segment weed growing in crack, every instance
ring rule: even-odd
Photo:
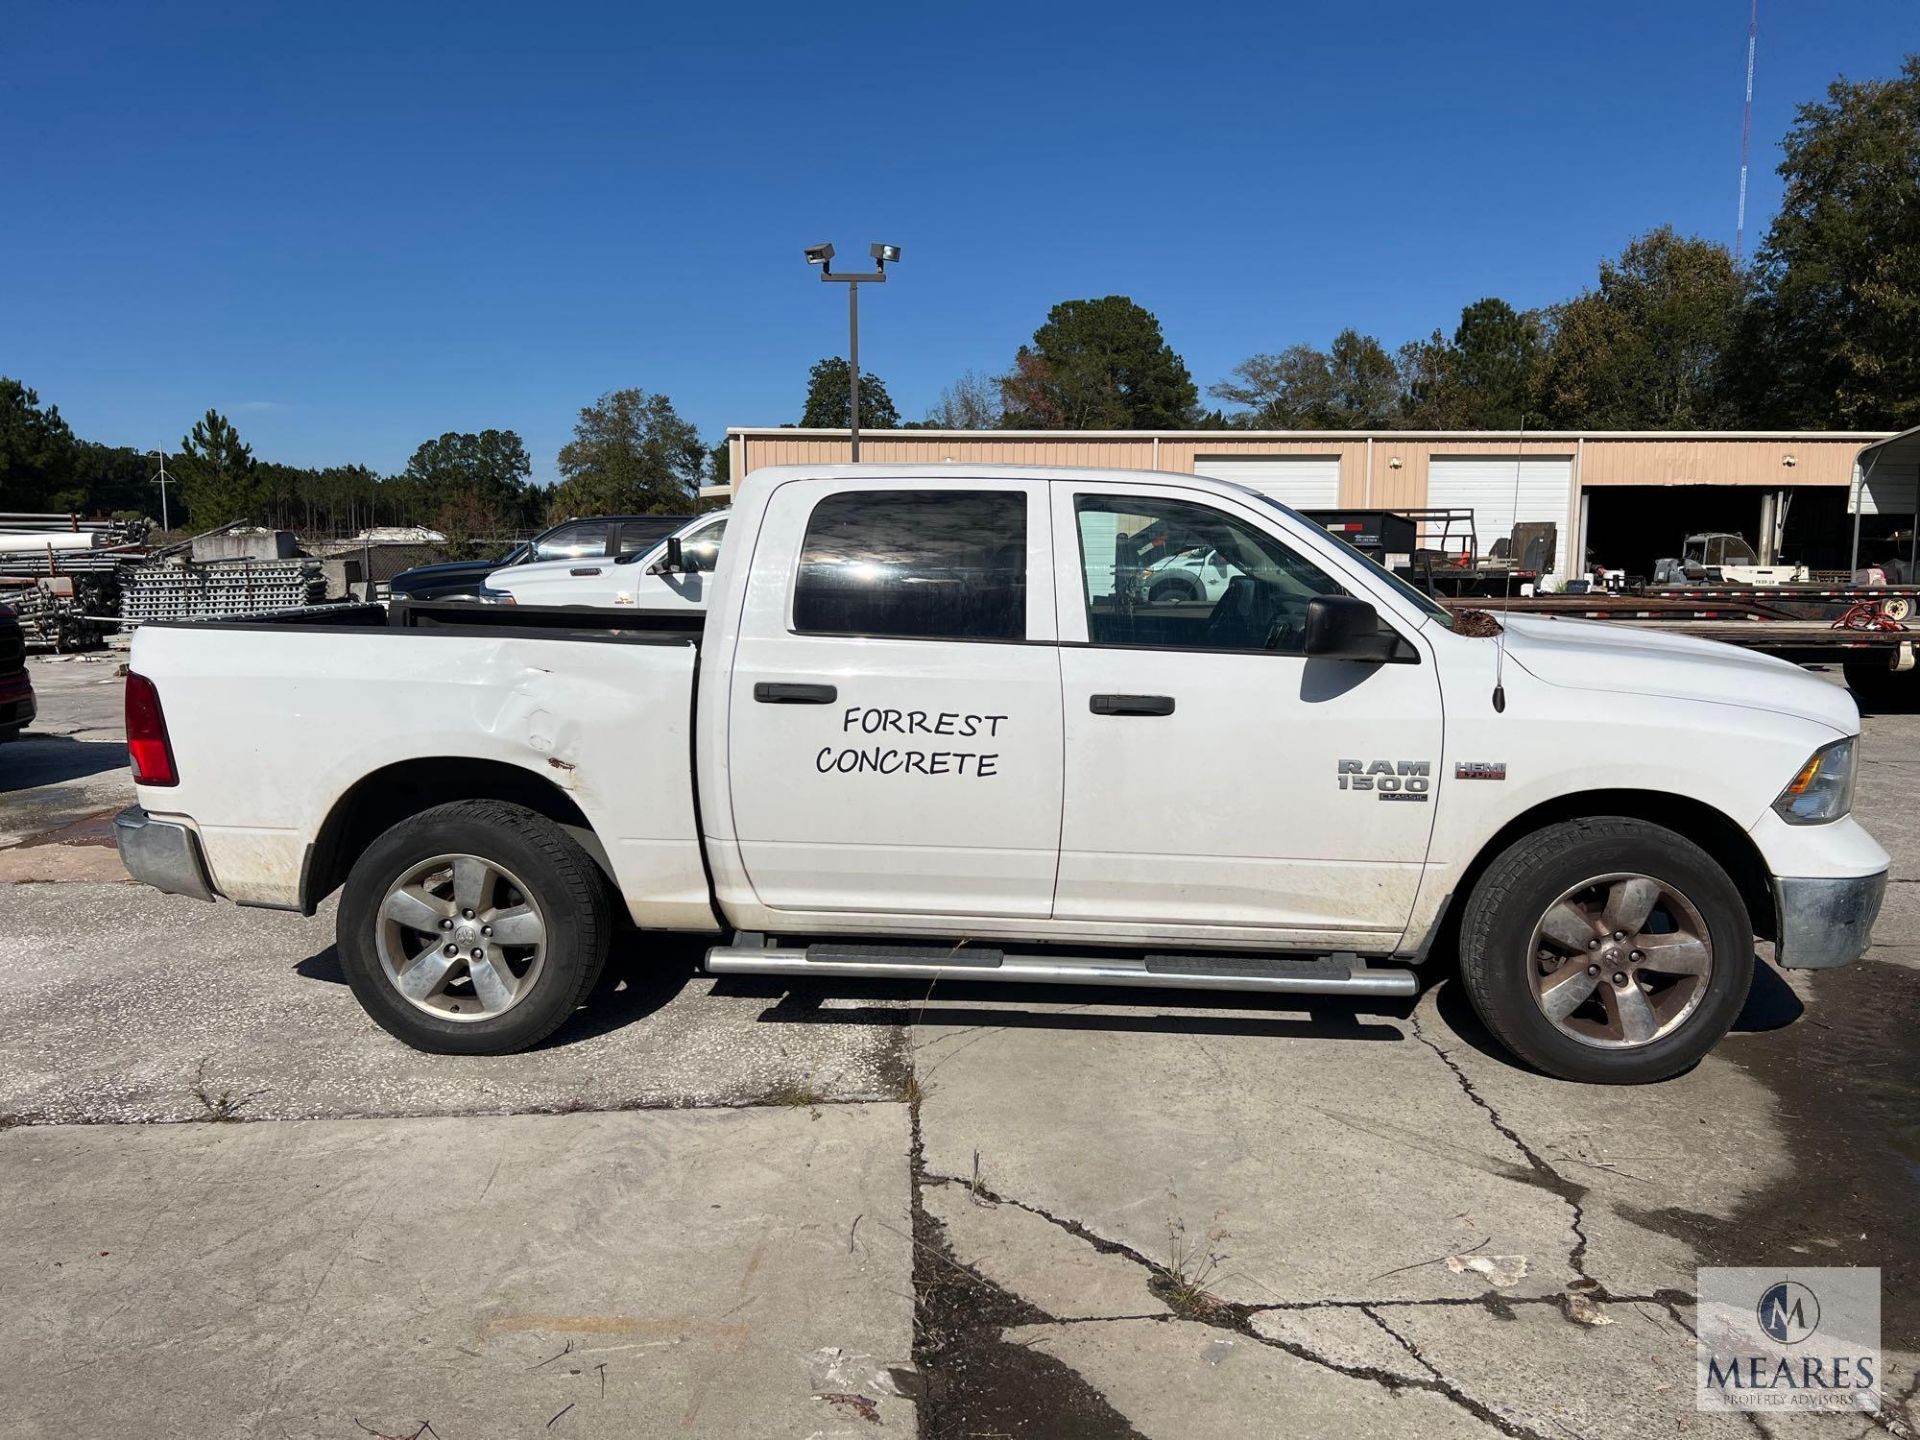
[[[767,1093],[766,1102],[771,1105],[809,1109],[818,1119],[819,1107],[826,1098],[810,1076],[806,1078],[782,1082],[771,1088]]]
[[[1211,1294],[1208,1287],[1221,1277],[1228,1255],[1220,1250],[1220,1243],[1229,1238],[1228,1231],[1213,1226],[1197,1238],[1189,1236],[1186,1223],[1177,1211],[1177,1195],[1169,1191],[1169,1212],[1167,1222],[1167,1258],[1156,1288],[1165,1302],[1178,1318],[1220,1323],[1232,1308]]]
[[[264,1088],[238,1095],[230,1089],[222,1089],[216,1095],[208,1081],[206,1073],[210,1056],[202,1056],[198,1063],[191,1091],[203,1108],[203,1114],[197,1118],[206,1122],[231,1122],[238,1119],[241,1111],[251,1100],[267,1092]]]
[[[925,1090],[910,1057],[903,1073],[895,1085],[895,1098],[901,1102],[917,1108],[925,1098]]]

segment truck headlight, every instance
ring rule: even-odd
[[[1814,752],[1773,804],[1773,808],[1786,823],[1799,825],[1831,822],[1847,815],[1850,811],[1854,781],[1855,738],[1850,737],[1824,746]]]

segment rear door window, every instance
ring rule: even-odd
[[[882,491],[859,489],[828,496],[816,505],[807,525],[794,592],[793,625],[799,633],[945,640],[1014,641],[1026,639],[1027,500],[1023,492],[986,490]]]

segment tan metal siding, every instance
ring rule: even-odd
[[[1761,486],[1850,485],[1856,455],[1873,437],[1848,435],[1765,440],[1735,439],[1615,440],[1596,435],[1585,440],[1581,480],[1586,487],[1621,485],[1756,485]]]
[[[871,435],[862,432],[862,463],[940,463],[952,461],[1012,465],[1060,465],[1136,469],[1153,469],[1152,438],[1090,439],[1064,432],[1058,439],[1042,438],[1005,440],[914,435],[911,431]],[[748,434],[745,473],[765,466],[846,464],[850,460],[850,445],[846,439]]]
[[[863,435],[863,460],[886,463],[960,463],[1088,466],[1192,473],[1198,455],[1248,457],[1337,454],[1341,463],[1341,505],[1376,508],[1419,507],[1428,504],[1429,461],[1436,456],[1578,457],[1576,491],[1598,486],[1699,484],[1773,486],[1848,485],[1859,448],[1884,437],[1876,433],[1690,434],[1624,434],[1616,432],[1497,432],[1445,435],[1398,432],[1147,432],[1016,434],[896,431]],[[817,432],[738,430],[737,478],[763,466],[845,464],[850,453],[846,438]],[[1369,482],[1368,439],[1373,441]]]

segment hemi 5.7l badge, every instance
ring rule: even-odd
[[[1506,779],[1506,762],[1456,762],[1455,778],[1459,780],[1481,780],[1502,781]]]
[[[1342,759],[1337,762],[1338,788],[1344,791],[1374,791],[1382,801],[1427,802],[1429,798],[1431,765],[1426,761],[1402,760],[1398,761],[1378,760],[1370,762]]]

